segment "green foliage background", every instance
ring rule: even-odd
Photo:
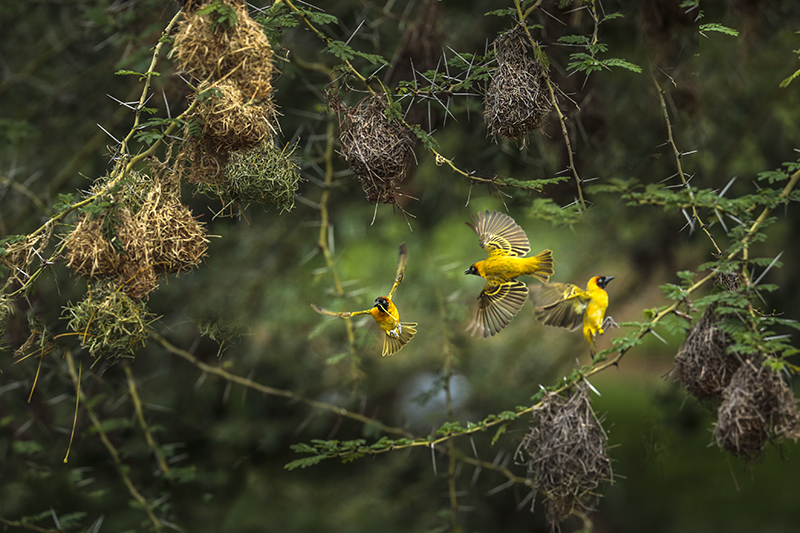
[[[0,520],[12,531],[140,531],[155,527],[123,482],[123,470],[166,530],[174,525],[186,531],[546,531],[550,527],[539,499],[530,514],[527,488],[494,470],[457,462],[453,475],[458,505],[452,514],[446,455],[421,446],[344,462],[334,458],[291,472],[283,466],[302,457],[289,447],[318,439],[374,443],[384,435],[377,427],[206,373],[174,352],[184,349],[203,363],[257,383],[337,406],[425,438],[445,423],[443,378],[449,370],[455,417],[462,425],[532,404],[531,397],[591,361],[581,334],[542,327],[528,305],[501,334],[488,340],[465,335],[482,282],[462,272],[483,253],[464,222],[481,209],[505,210],[526,230],[534,250],[553,249],[556,281],[583,284],[591,275],[612,275],[609,312],[619,323],[641,321],[644,311],[671,304],[659,286],[682,283],[678,271],[708,272],[699,266],[716,259],[712,242],[696,225],[688,229],[675,162],[652,74],[661,88],[684,170],[697,193],[698,211],[723,252],[734,243],[708,205],[726,186],[732,214],[762,212],[754,197],[782,190],[800,140],[800,84],[779,85],[797,69],[796,2],[739,2],[698,6],[653,0],[604,2],[599,13],[622,13],[599,24],[596,58],[642,66],[641,74],[612,62],[588,75],[569,67],[580,48],[558,42],[565,35],[593,36],[589,4],[545,2],[531,15],[532,32],[552,64],[548,74],[563,93],[559,98],[588,209],[581,212],[557,113],[523,145],[489,137],[482,121],[481,83],[450,99],[448,119],[436,99],[422,99],[408,116],[434,135],[440,153],[460,169],[498,183],[470,182],[418,144],[413,174],[403,185],[408,220],[396,207],[366,203],[360,186],[338,156],[329,200],[331,256],[346,293],[340,298],[318,243],[329,120],[322,98],[330,77],[309,64],[343,64],[288,8],[278,20],[261,11],[282,74],[274,81],[284,144],[295,144],[303,178],[292,212],[252,206],[237,218],[214,217],[219,203],[184,189],[183,199],[213,234],[206,262],[191,273],[169,278],[148,300],[155,334],[128,364],[95,364],[66,331],[61,308],[82,298],[87,284],[58,263],[48,268],[33,290],[14,300],[0,358]],[[114,141],[127,135],[133,114],[115,101],[137,101],[143,86],[136,76],[113,76],[117,70],[146,71],[156,41],[179,6],[152,1],[67,3],[11,1],[0,6],[0,50],[5,67],[0,85],[0,237],[30,233],[55,214],[60,194],[71,194],[70,204],[109,170]],[[649,335],[612,367],[591,377],[593,406],[605,419],[615,477],[591,519],[597,531],[795,531],[797,506],[791,486],[800,473],[794,443],[768,447],[763,461],[752,464],[727,456],[712,444],[713,405],[700,405],[667,376],[688,323],[670,316]],[[397,56],[403,34],[422,10],[420,1],[381,5],[347,0],[318,6],[338,19],[316,23],[325,35],[369,56],[349,59],[364,77],[379,69],[370,53],[393,63],[374,75],[389,86],[414,77]],[[749,255],[766,260],[749,267],[757,278],[780,251],[784,253],[762,282],[780,287],[753,300],[762,311],[796,321],[800,301],[797,193],[780,207]],[[337,309],[364,309],[390,288],[400,242],[409,245],[409,268],[395,299],[405,319],[419,322],[419,334],[397,355],[381,359],[378,331],[369,318],[354,321],[354,341],[349,343],[345,321],[319,317],[308,304]],[[483,14],[512,7],[514,3],[445,1],[438,4],[446,54],[485,54],[496,35],[514,25],[510,17]],[[512,457],[528,426],[525,414],[493,443],[496,428],[451,440],[461,454],[506,466],[518,477],[527,473]],[[190,91],[167,60],[159,64],[149,105],[163,118],[184,111]],[[47,328],[49,349],[42,358],[12,356],[30,335],[32,315]],[[65,356],[68,350],[81,364],[83,394],[68,462],[64,462],[73,422],[76,393]],[[353,106],[366,88],[345,72],[339,80],[344,101]],[[138,422],[130,380],[134,380],[147,423],[158,445],[149,444]],[[91,408],[121,460],[117,468],[88,413]],[[611,349],[613,338],[637,333],[636,325],[606,332],[598,346]],[[758,174],[782,168],[781,182],[758,181]],[[566,178],[533,190],[521,181]],[[712,22],[737,31],[735,36],[701,25]],[[158,454],[167,460],[171,477],[159,470]],[[570,532],[582,524],[572,517],[561,525]],[[779,336],[794,331],[786,324],[773,327]],[[74,214],[56,234],[69,232]],[[690,297],[708,295],[710,284]],[[728,230],[738,224],[725,215]]]

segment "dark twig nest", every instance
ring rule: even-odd
[[[676,378],[692,395],[701,400],[720,397],[724,388],[730,383],[731,379],[741,363],[736,355],[727,353],[727,348],[730,343],[728,336],[716,326],[726,317],[716,312],[716,305],[712,304],[706,308],[701,318],[690,331],[675,357],[676,366],[675,368]]]
[[[179,67],[200,82],[229,80],[241,90],[244,100],[257,100],[268,99],[272,92],[271,79],[274,73],[273,52],[268,40],[260,26],[249,15],[243,2],[227,0],[222,2],[228,12],[235,14],[235,20],[220,21],[220,10],[205,13],[192,7],[199,7],[200,2],[191,2],[175,38],[174,49]]]
[[[282,212],[291,210],[294,206],[295,194],[300,178],[298,165],[291,156],[293,150],[287,147],[282,150],[270,142],[249,150],[231,153],[224,170],[224,179],[214,184],[199,187],[198,190],[208,196],[220,198],[225,204],[236,203],[245,208],[252,202],[275,205],[279,207]]]
[[[142,344],[147,336],[147,327],[155,318],[149,314],[143,302],[133,300],[119,287],[114,283],[102,282],[89,290],[85,298],[76,304],[69,303],[64,309],[64,318],[69,320],[68,326],[78,337],[81,343],[94,358],[106,357],[110,359],[133,356],[137,347]]]
[[[568,399],[557,394],[547,393],[539,408],[534,411],[534,418],[530,433],[524,437],[517,450],[518,456],[527,457],[528,473],[535,481],[535,490],[543,495],[548,516],[554,521],[573,512],[585,513],[591,510],[599,497],[598,488],[601,483],[614,480],[607,450],[607,436],[591,407],[586,386],[579,386]]]
[[[714,427],[714,437],[717,445],[731,454],[749,459],[759,459],[768,440],[788,438],[795,440],[800,436],[797,425],[800,421],[793,393],[776,370],[763,364],[763,358],[746,360],[735,373],[730,383],[722,393],[723,401],[719,409],[718,420]]]
[[[338,102],[332,101],[331,106],[334,110],[343,112],[344,116],[340,126],[341,155],[347,162],[351,170],[360,181],[369,202],[396,204],[400,195],[399,184],[405,178],[413,157],[411,133],[397,121],[388,117],[386,113],[388,106],[386,96],[382,94],[376,94],[362,100],[357,106],[349,108]]]
[[[522,26],[518,26],[495,39],[494,46],[498,64],[486,93],[484,119],[492,135],[514,139],[521,138],[530,131],[540,127],[545,117],[552,110],[552,105],[545,80],[545,71],[539,62],[527,55],[530,48],[525,30]]]

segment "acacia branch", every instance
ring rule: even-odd
[[[160,520],[154,515],[146,498],[136,489],[127,472],[128,468],[122,461],[117,450],[111,442],[103,428],[100,420],[96,415],[89,402],[85,393],[79,386],[79,376],[75,366],[75,362],[70,350],[65,350],[65,355],[70,375],[72,379],[73,383],[93,426],[103,444],[106,448],[114,463],[118,472],[130,494],[141,506],[152,523],[156,532],[162,531],[162,526]]]

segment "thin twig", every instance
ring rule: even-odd
[[[148,500],[138,491],[128,475],[128,467],[122,461],[117,450],[111,442],[106,433],[99,418],[95,414],[90,402],[86,396],[84,391],[79,387],[79,378],[74,359],[70,350],[64,350],[69,372],[77,392],[101,441],[106,448],[131,496],[139,503],[152,523],[156,532],[162,531],[162,526],[160,521],[153,513],[150,507]]]

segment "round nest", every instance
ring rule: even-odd
[[[701,318],[690,331],[675,357],[676,367],[676,378],[692,395],[701,400],[720,397],[741,363],[737,356],[726,353],[731,340],[716,325],[726,317],[715,312],[716,306],[712,304],[707,307]]]
[[[192,122],[203,124],[201,136],[208,138],[208,142],[214,151],[227,152],[250,148],[260,145],[277,133],[274,106],[271,100],[249,100],[234,82],[227,80],[202,88],[198,96],[198,105],[195,111],[187,120],[187,127],[193,127]]]
[[[214,8],[201,2],[189,2],[186,7],[187,11],[179,26],[173,48],[180,69],[184,71],[201,82],[227,80],[232,82],[242,91],[245,100],[251,99],[260,100],[269,98],[272,92],[271,79],[275,71],[272,49],[266,36],[259,25],[249,15],[243,2],[226,0]]]
[[[106,233],[110,228],[106,227],[111,217],[107,216],[106,212],[102,212],[94,218],[89,214],[85,214],[80,217],[75,228],[65,239],[66,250],[65,255],[67,266],[76,273],[88,279],[96,279],[114,275],[118,273],[120,261],[119,253],[110,240],[106,237]]]
[[[493,136],[499,135],[506,138],[516,139],[539,127],[552,108],[545,80],[545,73],[540,63],[528,56],[529,46],[526,33],[521,25],[497,38],[494,43],[498,66],[495,70],[485,96],[485,106],[484,119]]]
[[[607,436],[591,407],[586,386],[580,386],[568,399],[552,392],[546,395],[539,408],[534,410],[534,419],[529,433],[524,437],[517,450],[517,454],[527,458],[528,473],[535,481],[534,489],[543,495],[548,516],[554,521],[574,511],[587,512],[593,508],[599,496],[597,489],[602,482],[613,480],[610,460],[607,453]]]
[[[67,327],[76,333],[82,345],[94,358],[105,357],[112,359],[133,356],[138,345],[143,344],[147,334],[147,327],[155,318],[148,313],[144,303],[135,301],[113,284],[101,283],[88,291],[86,297],[76,304],[69,303],[64,309],[63,318],[70,320]]]
[[[717,445],[731,454],[749,459],[759,459],[768,439],[790,438],[796,440],[800,435],[797,425],[800,421],[793,392],[775,370],[763,364],[763,359],[753,360],[747,359],[735,373],[730,383],[722,393],[723,401],[719,409],[718,420],[714,426],[714,437]]]
[[[235,201],[246,205],[250,202],[277,205],[282,211],[289,211],[294,207],[295,193],[300,180],[299,167],[291,157],[293,149],[280,150],[270,142],[260,147],[247,151],[231,153],[225,169],[227,195]]]
[[[154,290],[157,286],[161,275],[186,271],[200,263],[207,250],[206,228],[194,218],[190,210],[179,202],[178,182],[171,176],[171,180],[155,179],[140,209],[135,215],[121,218],[117,230],[124,247],[124,253],[121,258],[121,268],[125,290],[131,298],[141,299]]]
[[[347,162],[351,170],[360,181],[369,202],[397,204],[397,196],[400,195],[398,185],[405,177],[413,156],[412,148],[413,144],[409,131],[399,123],[386,116],[387,105],[386,96],[377,94],[362,100],[356,107],[348,108],[333,101],[332,108],[344,111],[344,118],[340,125],[341,155]]]
[[[177,273],[190,270],[201,262],[206,253],[208,242],[204,225],[195,219],[188,207],[180,203],[176,194],[165,190],[164,185],[157,181],[138,214],[136,220],[141,237],[141,246],[136,246],[134,251],[141,252],[144,257],[148,258],[156,273]]]

